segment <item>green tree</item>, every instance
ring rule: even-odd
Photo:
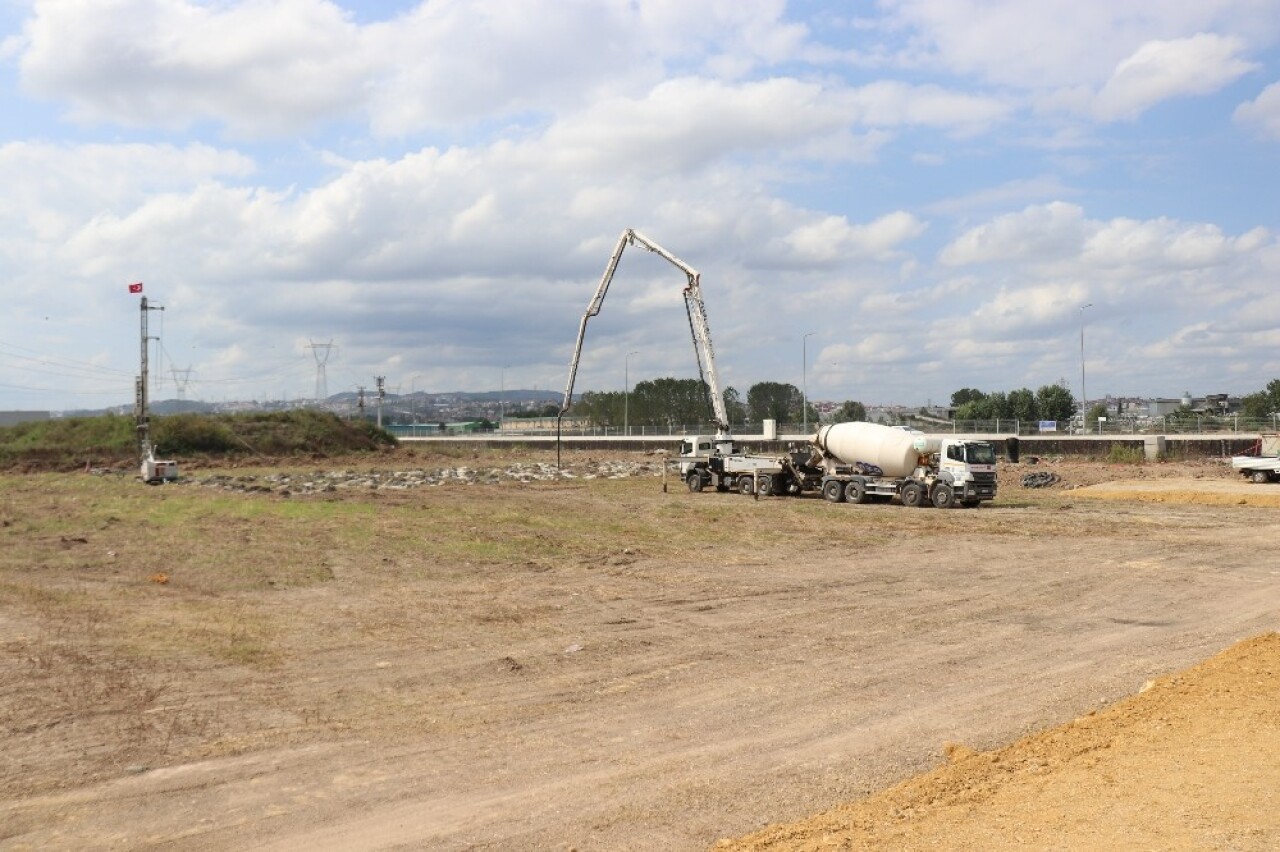
[[[954,417],[955,421],[972,421],[993,419],[991,415],[992,407],[990,402],[985,396],[981,398],[968,400],[956,408]]]
[[[740,393],[734,387],[728,387],[722,392],[730,425],[740,425],[745,423],[747,419],[747,409],[741,399]]]
[[[1071,391],[1063,384],[1043,385],[1036,393],[1036,408],[1039,419],[1062,422],[1071,420],[1076,411],[1077,407]]]
[[[752,419],[756,420],[773,419],[780,423],[802,421],[804,414],[804,398],[801,391],[790,383],[761,382],[754,385],[748,390],[747,403]]]
[[[1009,396],[1004,392],[1000,391],[988,394],[987,399],[990,405],[990,416],[986,419],[1013,419],[1012,408],[1009,400]]]
[[[955,416],[956,421],[985,421],[1009,416],[1006,411],[1009,407],[1007,396],[1002,392],[987,394],[982,394],[963,403],[956,409]]]
[[[1033,422],[1039,419],[1035,393],[1027,388],[1021,388],[1008,393],[1008,400],[1011,417],[1023,422]]]
[[[952,393],[951,398],[951,406],[957,409],[968,403],[979,401],[987,395],[977,389],[969,388],[964,388]]]
[[[1101,403],[1095,403],[1088,411],[1085,416],[1085,423],[1086,429],[1096,428],[1099,419],[1107,416],[1107,408],[1105,404]]]
[[[673,429],[678,426],[694,426],[707,422],[711,417],[708,391],[705,383],[696,379],[677,379],[668,377],[637,383],[632,390],[630,421],[633,426],[638,425],[656,429]]]
[[[1263,390],[1243,397],[1241,413],[1247,418],[1254,419],[1270,419],[1273,413],[1280,412],[1280,379],[1272,379]]]
[[[624,394],[620,392],[592,392],[583,393],[571,409],[574,416],[589,420],[594,426],[605,427],[620,426],[623,420],[624,406]]]
[[[859,421],[867,421],[867,413],[865,407],[861,402],[855,401],[846,401],[831,415],[831,422],[835,423]]]

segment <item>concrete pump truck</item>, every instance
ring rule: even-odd
[[[698,271],[633,228],[622,232],[580,324],[562,405],[557,418],[557,464],[560,458],[560,422],[572,403],[572,394],[589,318],[598,315],[625,248],[635,244],[662,257],[686,275],[683,293],[701,380],[707,389],[715,423],[715,436],[691,436],[681,440],[680,474],[690,492],[699,492],[708,487],[721,491],[736,490],[743,494],[794,495],[819,490],[828,501],[860,503],[895,497],[906,506],[976,506],[996,496],[995,451],[989,442],[925,436],[871,423],[844,423],[821,427],[810,440],[811,446],[777,455],[744,454],[734,442],[716,364]]]
[[[749,494],[762,476],[768,486],[780,478],[790,461],[784,458],[743,454],[736,445],[733,438],[715,359],[715,354],[700,284],[700,274],[688,264],[635,229],[626,229],[622,233],[610,257],[595,293],[582,318],[569,367],[566,389],[557,419],[557,458],[559,463],[560,422],[572,404],[572,396],[589,318],[599,314],[623,253],[628,246],[636,245],[660,256],[684,273],[686,281],[683,293],[700,378],[708,392],[715,428],[714,436],[684,439],[681,454],[681,473],[690,490],[701,490],[705,484],[721,490],[737,489]]]

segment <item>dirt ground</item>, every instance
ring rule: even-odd
[[[0,477],[0,849],[608,849],[1045,848],[1270,849],[1280,847],[1280,564],[1275,559],[1280,487],[1238,482],[1221,464],[1109,465],[1045,460],[1003,468],[1000,500],[979,510],[938,510],[662,490],[653,475],[551,482],[452,484],[394,491],[373,488],[307,496],[178,486],[147,489],[124,478],[82,476]],[[1061,477],[1048,489],[1020,488],[1021,476],[1045,470]],[[422,455],[379,464],[431,465]]]

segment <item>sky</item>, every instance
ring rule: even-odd
[[[945,402],[958,388],[1003,391],[1064,381],[1078,398],[1254,392],[1280,374],[1280,0],[843,0],[450,0],[355,2],[320,0],[0,0],[0,276],[8,305],[0,322],[0,409],[72,410],[130,403],[140,363],[140,299],[127,285],[141,281],[150,304],[154,396],[226,401],[314,397],[321,357],[328,394],[385,381],[391,393],[563,389],[578,326],[622,231],[633,227],[698,271],[722,381],[744,393],[756,381],[790,382],[817,399],[912,405]],[[575,391],[614,391],[650,378],[698,376],[678,270],[655,254],[627,247],[600,314],[590,320]]]

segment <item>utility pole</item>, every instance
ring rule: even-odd
[[[148,312],[153,310],[164,311],[163,306],[150,306],[147,297],[143,296],[140,301],[140,327],[141,332],[140,363],[140,373],[135,384],[135,416],[139,450],[142,461],[150,457],[152,450],[149,427],[149,401],[147,388],[149,367],[149,340],[156,339],[148,337]]]
[[[500,409],[500,416],[498,428],[501,433],[505,416],[505,371],[511,365],[504,365],[501,370],[500,377],[500,393],[499,397]]]
[[[364,420],[365,402],[365,386],[358,386],[358,391],[357,406],[359,419]]]
[[[383,402],[385,398],[385,376],[376,376],[377,400],[377,416],[376,423],[378,428],[382,428]]]
[[[802,416],[803,420],[802,433],[807,436],[808,434],[807,419],[807,338],[816,334],[815,332],[805,333],[802,339]]]
[[[317,344],[312,341],[307,348],[311,349],[315,358],[317,367],[315,395],[317,402],[323,405],[328,396],[327,385],[326,365],[333,346],[332,338],[328,343]],[[324,353],[322,358],[320,352]]]
[[[629,359],[632,355],[639,354],[636,350],[628,353],[624,356],[624,434],[630,436],[629,425]]]
[[[1081,387],[1082,391],[1081,404],[1081,426],[1084,427],[1085,421],[1087,402],[1087,396],[1085,380],[1084,315],[1084,311],[1088,308],[1092,307],[1092,303],[1087,303],[1079,308],[1080,324],[1080,347],[1081,369]]]

